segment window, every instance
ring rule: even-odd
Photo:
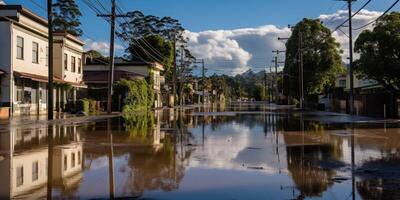
[[[71,72],[76,72],[76,59],[73,55],[71,58]]]
[[[340,80],[339,82],[339,86],[344,87],[346,86],[346,80]]]
[[[81,163],[81,153],[82,152],[78,151],[78,165],[82,164]]]
[[[64,69],[67,70],[68,70],[68,55],[66,54],[64,54]]]
[[[32,164],[32,181],[34,181],[38,180],[38,161],[37,161],[33,163]]]
[[[71,168],[74,168],[75,166],[75,153],[72,153],[71,160]]]
[[[23,166],[19,166],[21,167],[17,167],[16,177],[16,181],[17,187],[23,185],[23,180],[24,182],[23,178],[24,174],[23,173]]]
[[[34,42],[32,42],[32,63],[34,63],[38,64],[39,62],[39,47],[38,43]]]
[[[17,92],[17,99],[16,97],[17,102],[22,102],[23,100],[23,88],[19,86],[17,88],[16,94]]]
[[[82,71],[82,63],[81,58],[78,58],[78,73],[80,74]]]
[[[67,169],[67,155],[64,155],[64,171],[68,170]]]
[[[17,59],[24,59],[24,38],[23,38],[19,36],[17,36]]]

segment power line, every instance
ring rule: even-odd
[[[364,28],[376,22],[386,15],[389,11],[390,13],[390,10],[400,2],[400,0],[396,0],[383,14],[376,19],[360,27],[353,29],[354,30],[359,30]]]
[[[361,5],[361,8],[352,15],[351,18],[353,18],[367,6],[372,0],[368,0],[362,7]],[[346,19],[343,23],[337,26],[333,31],[334,32],[336,31],[346,23],[349,22],[350,19]]]

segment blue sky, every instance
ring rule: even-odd
[[[230,29],[254,27],[269,24],[273,24],[279,26],[285,26],[291,23],[295,23],[304,17],[315,18],[322,14],[333,12],[343,7],[346,3],[334,0],[117,0],[117,2],[125,11],[132,10],[141,10],[146,14],[150,14],[160,16],[171,16],[180,20],[187,29],[195,32],[208,30],[225,29]],[[79,0],[77,0],[81,7],[83,15],[82,20],[83,24],[83,28],[87,34],[95,39],[107,39],[107,35],[103,30],[108,28],[106,23],[94,15],[90,9]],[[31,2],[34,1],[45,7],[47,0],[4,0],[8,4],[21,4],[38,13],[44,16],[45,14],[43,10]],[[368,7],[369,10],[383,11],[394,0],[375,0]],[[355,9],[366,1],[365,0],[360,0],[354,4]],[[105,5],[110,5],[110,0],[99,0]]]
[[[117,0],[117,4],[125,11],[140,10],[146,14],[161,16],[170,16],[179,20],[188,31],[191,39],[190,46],[196,57],[206,59],[210,70],[215,68],[215,72],[226,71],[226,73],[241,72],[250,69],[257,71],[261,68],[269,67],[272,56],[272,50],[284,49],[284,43],[276,41],[277,37],[290,35],[290,31],[284,28],[289,24],[295,24],[303,18],[319,18],[331,29],[348,17],[344,10],[348,9],[345,2],[333,0]],[[96,49],[107,55],[109,36],[109,24],[94,14],[81,0],[77,0],[82,12],[82,28],[85,34],[82,38],[87,42],[86,48]],[[355,26],[360,26],[375,19],[396,0],[374,0],[354,20]],[[21,4],[39,14],[45,17],[46,0],[4,0],[8,4]],[[344,51],[343,58],[347,57],[346,49],[348,45],[345,35],[334,32],[334,36],[342,46]],[[368,0],[358,0],[353,6],[355,11]],[[110,8],[111,0],[97,0],[103,3],[105,7]],[[121,55],[124,47],[120,46],[117,50],[117,54]],[[393,9],[393,11],[400,11],[400,4]],[[38,3],[42,8],[32,3]],[[355,38],[359,35],[358,31]]]

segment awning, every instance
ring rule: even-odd
[[[18,78],[24,78],[29,79],[35,81],[41,82],[48,83],[48,77],[46,76],[37,75],[23,72],[14,72],[14,76]],[[76,83],[65,81],[58,77],[54,76],[53,79],[54,83],[58,83],[60,84],[64,83],[69,84],[75,87],[78,87],[83,88],[88,87],[82,83]]]

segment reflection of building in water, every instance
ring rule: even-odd
[[[82,170],[83,157],[82,150],[82,144],[79,140],[79,134],[74,126],[64,129],[64,127],[53,127],[54,134],[53,138],[54,142],[53,155],[53,163],[49,164],[49,146],[48,129],[46,125],[38,128],[25,130],[20,128],[15,128],[6,134],[0,134],[0,145],[1,153],[5,158],[0,161],[0,177],[2,177],[2,185],[0,188],[0,198],[13,198],[17,196],[22,196],[29,195],[30,199],[41,198],[47,195],[48,167],[52,167],[53,171],[53,177],[59,179],[52,185],[56,186],[71,185],[71,178],[73,174],[79,174]],[[73,181],[74,185],[78,182]]]

